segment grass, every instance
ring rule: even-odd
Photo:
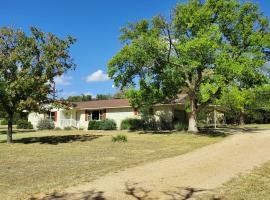
[[[252,128],[265,129],[269,129],[270,128],[270,124],[245,124],[247,125],[242,125],[239,127],[246,128]]]
[[[232,200],[257,200],[261,199],[266,200],[270,200],[270,194],[269,196],[270,186],[270,162],[268,162],[261,166],[256,168],[250,172],[245,174],[242,174],[232,179],[228,182],[222,187],[217,189],[213,192],[212,193],[203,195],[200,199],[209,199]]]
[[[110,172],[115,172],[122,169],[140,164],[149,162],[160,159],[179,155],[193,150],[222,140],[224,137],[214,137],[195,135],[182,133],[166,134],[144,134],[130,133],[123,131],[114,131],[110,132],[106,131],[91,132],[79,131],[49,131],[29,132],[19,133],[19,130],[14,136],[15,145],[6,145],[6,135],[0,133],[0,161],[1,165],[0,170],[0,199],[25,199],[37,194],[44,193],[50,193],[54,191],[61,191],[61,189],[74,185],[93,180],[98,177]],[[120,133],[127,136],[129,142],[123,143],[112,143],[112,137]]]

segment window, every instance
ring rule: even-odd
[[[49,119],[53,120],[54,121],[58,120],[57,119],[57,112],[47,112],[46,118]]]
[[[86,121],[97,120],[101,120],[106,119],[106,110],[95,110],[91,111],[87,110],[85,113],[86,119],[85,119]]]
[[[92,111],[92,120],[100,120],[100,111],[98,110],[96,111]]]

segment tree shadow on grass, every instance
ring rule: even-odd
[[[167,135],[172,134],[178,132],[175,130],[143,130],[138,133],[139,134],[162,134]],[[130,132],[132,132],[131,130]]]
[[[56,135],[50,136],[32,137],[22,138],[14,140],[14,143],[33,144],[33,143],[46,144],[57,145],[63,143],[69,143],[78,141],[83,142],[90,141],[103,136],[101,135],[95,135],[85,134],[83,135]],[[1,141],[0,143],[4,143],[6,141]]]
[[[19,129],[14,130],[13,128],[13,134],[18,134],[23,133],[21,134],[25,133],[36,132],[36,130],[30,129],[21,129],[17,130]],[[7,133],[7,129],[0,129],[0,135],[6,135]]]
[[[103,195],[104,192],[100,191],[96,191],[93,190],[84,192],[77,194],[79,193],[61,193],[55,192],[51,194],[44,196],[46,197],[41,198],[37,198],[33,197],[29,198],[29,200],[56,200],[54,199],[61,200],[65,200],[69,199],[78,200],[106,200],[104,196]]]
[[[137,133],[139,134],[154,134],[152,135],[159,134],[163,135],[178,134],[190,134],[203,136],[214,137],[225,137],[231,135],[231,133],[229,132],[212,129],[206,128],[208,129],[200,129],[198,133],[193,133],[186,131],[188,130],[183,131],[171,130],[165,131],[167,130],[153,131],[141,131]]]

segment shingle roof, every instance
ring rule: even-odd
[[[76,109],[99,109],[112,108],[127,107],[131,107],[131,106],[128,99],[112,99],[108,100],[95,100],[83,102],[74,102],[73,104]],[[178,97],[172,104],[184,104],[187,96],[186,94],[179,94]],[[159,104],[157,105],[161,105],[163,104]]]
[[[72,104],[78,109],[90,109],[105,108],[109,108],[126,107],[130,107],[130,105],[128,99],[112,99],[108,100],[95,100],[83,102],[76,102]]]

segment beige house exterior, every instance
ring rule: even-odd
[[[94,120],[111,119],[115,121],[119,130],[122,120],[129,118],[140,118],[140,113],[130,105],[128,99],[112,99],[108,100],[97,100],[82,102],[73,103],[73,106],[69,110],[61,109],[51,109],[50,112],[44,113],[30,113],[28,116],[28,120],[32,123],[35,130],[40,119],[49,118],[53,120],[56,125],[54,126],[62,129],[66,127],[70,127],[87,130],[89,121]],[[184,106],[185,96],[181,96],[177,101],[171,104],[158,104],[153,107],[155,117],[158,122],[161,118],[169,123],[173,123],[174,121],[186,123],[187,121],[187,115],[185,111]]]

